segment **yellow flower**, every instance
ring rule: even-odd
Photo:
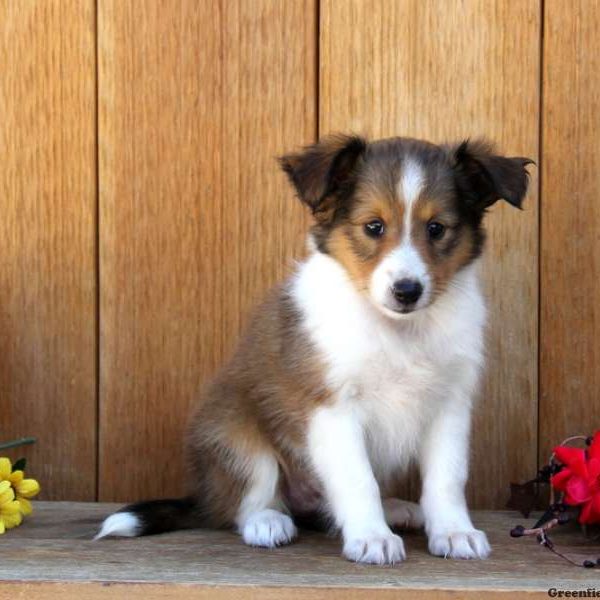
[[[12,471],[12,466],[11,462],[8,458],[4,457],[0,457],[0,482],[8,479]]]
[[[21,523],[22,519],[21,507],[19,501],[15,500],[15,495],[13,490],[9,481],[4,480],[0,482],[0,534],[4,533],[6,529],[9,529],[19,525]]]
[[[32,507],[29,499],[35,496],[39,493],[40,489],[39,483],[34,479],[25,479],[23,470],[12,471],[12,464],[8,458],[0,457],[0,482],[9,482],[16,493],[16,499],[19,503],[21,511],[23,515],[29,515],[32,511]]]
[[[29,499],[34,497],[39,493],[40,489],[39,483],[34,479],[24,479],[24,472],[19,470],[12,473],[10,479],[13,486],[16,491],[16,498],[20,504],[22,513],[25,515],[29,515],[32,511],[32,507]]]

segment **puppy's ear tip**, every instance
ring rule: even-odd
[[[499,197],[504,200],[513,207],[520,210],[524,210],[523,206],[526,195],[526,188],[522,192],[512,193],[513,194],[508,193]]]
[[[458,159],[463,156],[467,153],[470,141],[470,138],[466,138],[461,141],[455,144],[454,143],[454,148],[453,155]]]
[[[278,156],[275,159],[283,171],[289,174],[293,173],[294,164],[297,160],[293,159],[295,155],[291,154],[284,155]]]
[[[526,157],[518,157],[518,158],[521,162],[522,167],[525,168],[531,165],[535,166],[537,169],[537,165],[536,161],[530,158]]]

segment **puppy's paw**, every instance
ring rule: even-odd
[[[387,533],[383,533],[362,535],[350,537],[344,541],[343,553],[344,557],[351,561],[365,563],[383,565],[392,564],[400,562],[406,558],[406,555],[403,542],[401,538],[391,532]]]
[[[290,543],[297,536],[297,530],[291,518],[287,515],[275,510],[267,509],[251,514],[241,529],[242,539],[247,545],[272,548]]]
[[[428,547],[431,554],[445,558],[466,559],[485,559],[491,554],[491,548],[484,532],[476,529],[467,529],[462,531],[432,531],[429,537]]]
[[[395,527],[401,529],[418,529],[423,527],[424,523],[423,511],[419,505],[415,503],[401,500],[397,498],[388,498],[383,501],[386,522],[391,527]]]

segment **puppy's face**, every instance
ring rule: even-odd
[[[457,273],[481,253],[484,238],[482,219],[485,209],[501,198],[519,208],[527,189],[527,173],[525,168],[531,161],[524,158],[507,158],[494,155],[490,146],[484,142],[464,143],[453,146],[438,146],[413,139],[397,138],[370,143],[355,137],[336,136],[328,138],[298,154],[282,157],[282,164],[294,185],[301,200],[311,208],[316,221],[312,231],[317,248],[339,262],[346,270],[354,283],[382,312],[391,317],[400,318],[430,305],[451,284]]]

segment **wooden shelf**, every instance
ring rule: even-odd
[[[341,559],[339,540],[312,532],[303,532],[295,544],[275,550],[255,549],[244,546],[233,532],[200,530],[179,532],[144,538],[91,540],[101,520],[115,509],[117,505],[85,503],[36,502],[32,516],[21,526],[0,537],[0,598],[101,599],[127,597],[135,600],[199,598],[218,600],[324,598],[334,600],[478,598],[485,592],[486,598],[507,597],[547,598],[547,588],[582,589],[600,584],[598,571],[573,567],[541,548],[531,539],[513,539],[507,534],[511,527],[524,520],[512,512],[474,512],[475,523],[487,531],[494,550],[488,561],[451,561],[428,555],[423,532],[404,533],[408,561],[393,567],[362,566]],[[559,531],[554,537],[563,550],[578,556],[594,554],[594,548],[577,531]]]

